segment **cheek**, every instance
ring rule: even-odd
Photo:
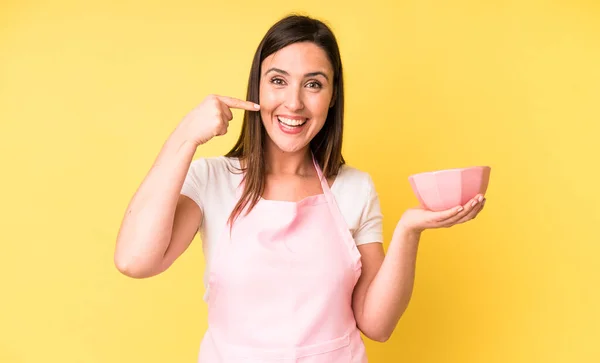
[[[269,112],[273,110],[273,108],[277,106],[278,100],[278,93],[275,91],[266,87],[261,86],[259,96],[259,101],[261,106],[261,110]]]
[[[329,106],[331,101],[331,96],[323,94],[319,94],[314,97],[309,97],[307,101],[310,105],[310,109],[315,117],[320,117],[325,118],[329,110]]]

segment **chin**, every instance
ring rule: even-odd
[[[284,153],[296,153],[300,151],[304,150],[308,147],[309,143],[307,142],[290,142],[290,140],[272,140],[276,150],[278,150]]]

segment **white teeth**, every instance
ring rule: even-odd
[[[299,126],[305,123],[307,121],[305,120],[295,120],[282,117],[279,116],[277,117],[279,121],[288,126]]]

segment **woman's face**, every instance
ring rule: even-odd
[[[325,52],[312,42],[301,42],[292,44],[270,55],[262,62],[260,82],[260,111],[263,124],[269,137],[267,141],[267,149],[291,153],[303,150],[307,147],[314,136],[320,131],[324,124],[331,104],[334,89],[333,78],[333,68]]]

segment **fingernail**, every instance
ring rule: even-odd
[[[463,210],[463,207],[461,206],[457,208],[457,212],[459,212]]]
[[[253,106],[257,109],[260,109],[260,105],[256,104]]]
[[[471,206],[474,206],[478,203],[477,200],[474,200],[471,204]]]
[[[480,195],[478,198],[479,202],[482,202],[483,198],[484,197]]]

